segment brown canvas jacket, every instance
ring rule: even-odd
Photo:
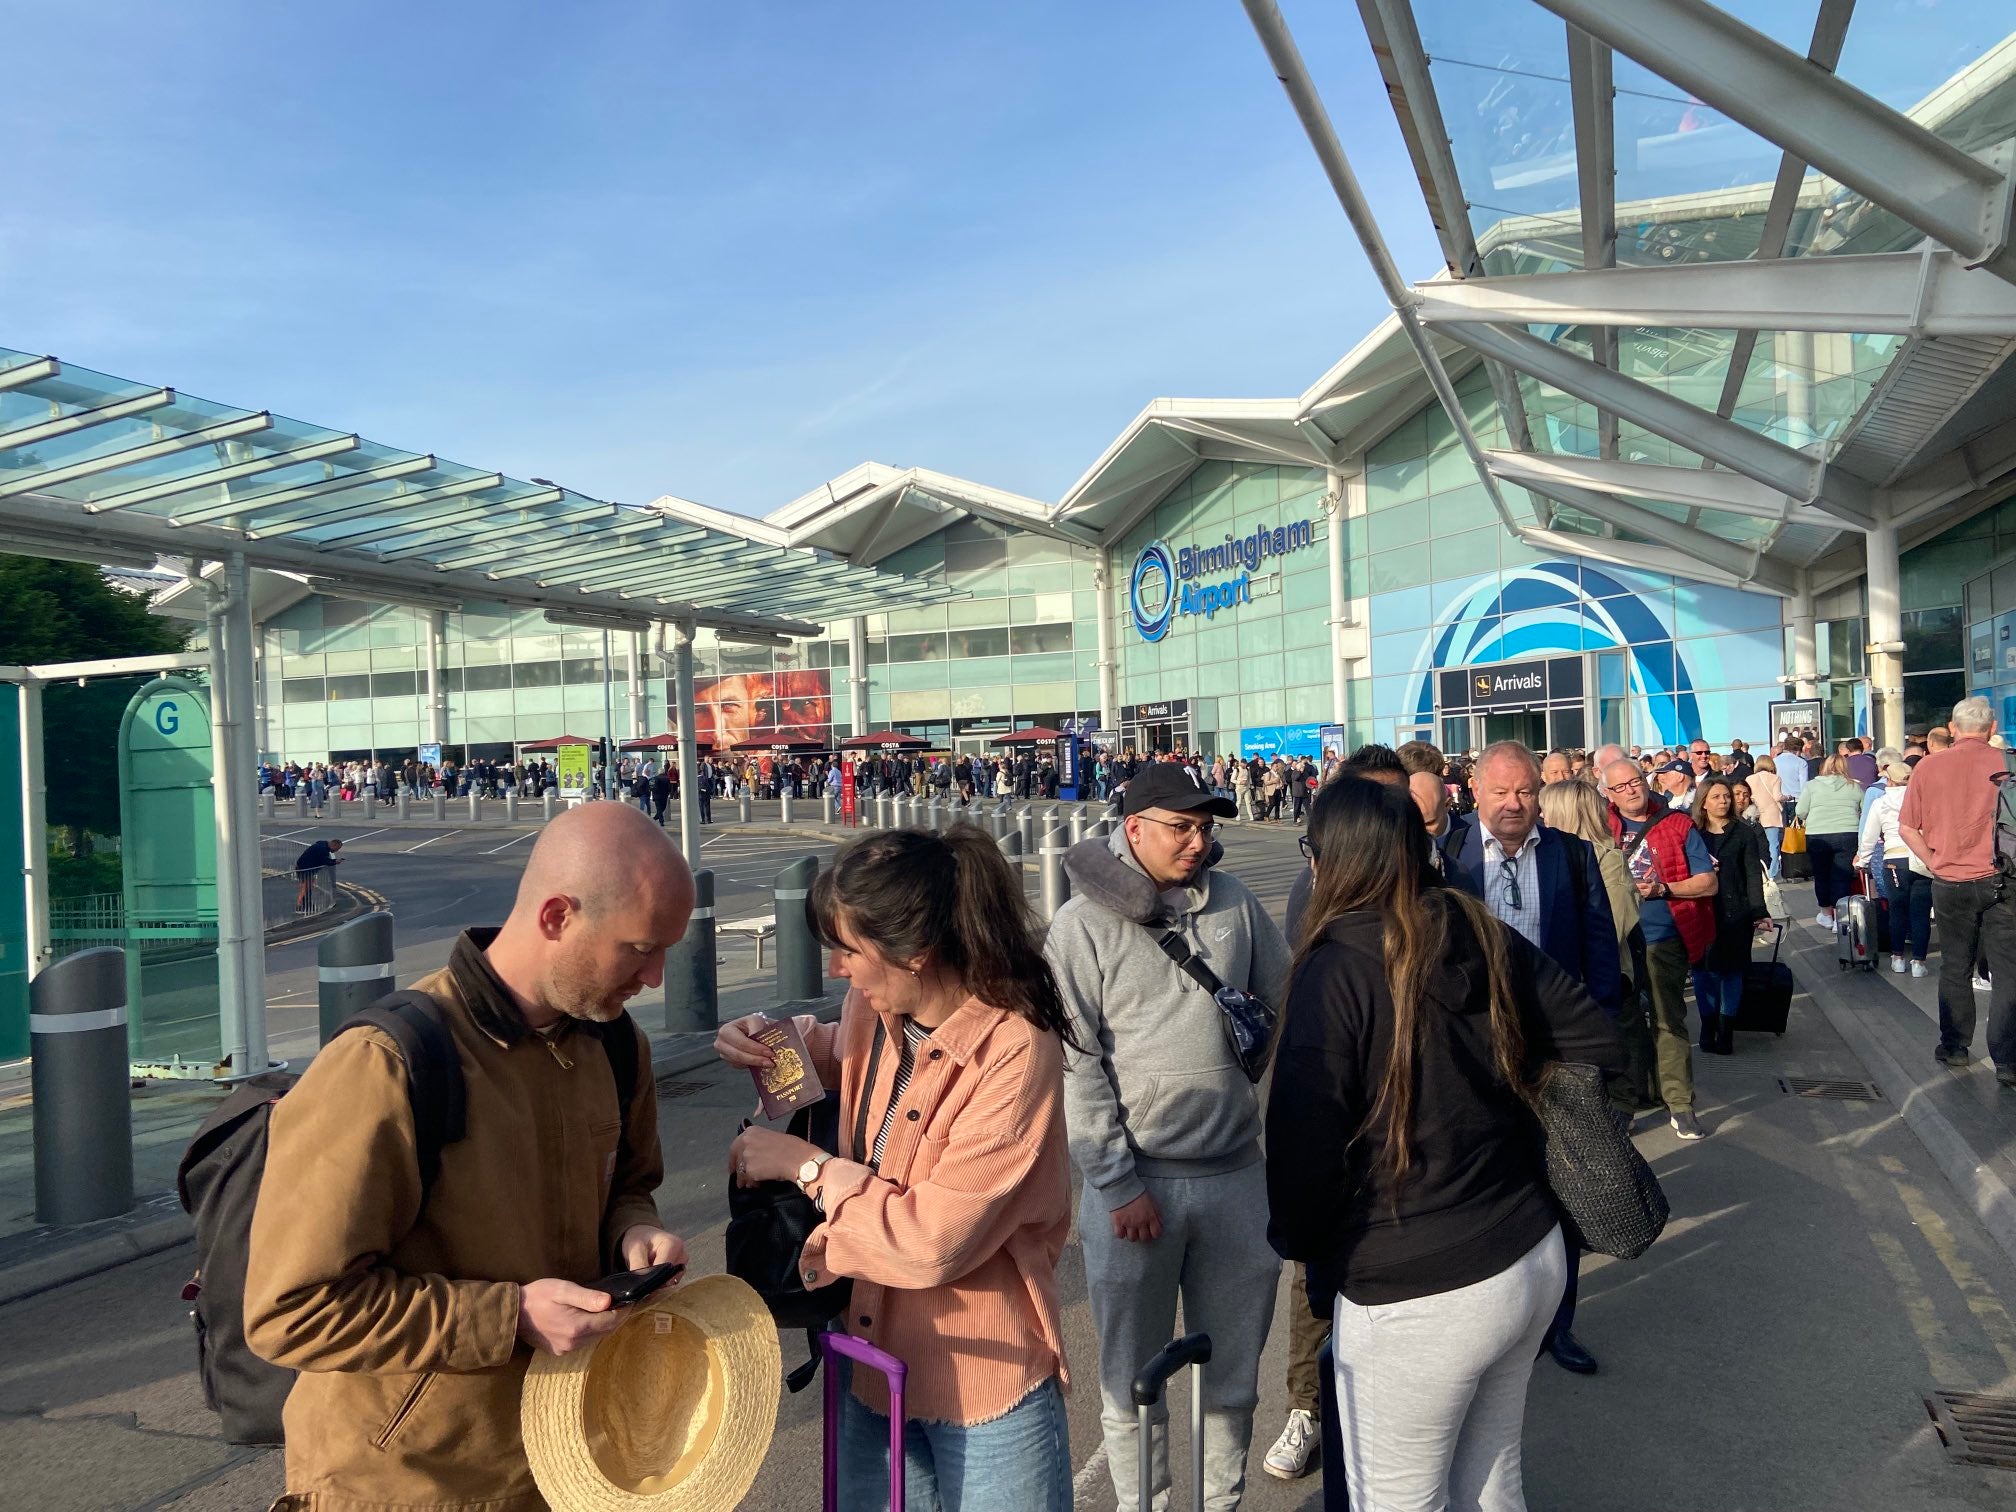
[[[458,938],[448,967],[414,984],[441,1003],[461,1054],[466,1090],[466,1138],[446,1148],[424,1211],[404,1063],[389,1038],[375,1029],[354,1029],[329,1044],[272,1112],[269,1155],[254,1221],[244,1310],[249,1342],[263,1358],[302,1371],[285,1407],[288,1493],[313,1512],[385,1512],[388,1508],[542,1509],[519,1433],[519,1387],[531,1353],[516,1338],[521,1283],[554,1276],[584,1284],[620,1267],[616,1242],[631,1225],[659,1223],[652,1196],[663,1175],[648,1044],[639,1032],[639,1077],[625,1128],[608,1059],[597,1036],[568,1019],[547,1035],[530,1030],[481,953],[494,930]]]

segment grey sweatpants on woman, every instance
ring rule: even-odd
[[[1456,1290],[1390,1304],[1361,1307],[1337,1296],[1333,1343],[1350,1503],[1357,1512],[1524,1512],[1521,1451],[1524,1407],[1535,1354],[1562,1297],[1566,1274],[1564,1242],[1558,1226],[1510,1267],[1485,1280]]]
[[[1179,1292],[1185,1332],[1207,1332],[1213,1341],[1212,1361],[1204,1369],[1204,1503],[1211,1512],[1231,1512],[1240,1505],[1258,1387],[1258,1362],[1273,1316],[1280,1262],[1266,1240],[1268,1213],[1264,1166],[1257,1164],[1237,1172],[1194,1178],[1142,1177],[1161,1214],[1162,1237],[1145,1243],[1117,1239],[1101,1195],[1088,1184],[1082,1196],[1078,1223],[1093,1315],[1099,1342],[1103,1437],[1119,1508],[1131,1512],[1138,1506],[1138,1425],[1130,1387],[1135,1374],[1174,1336]],[[1166,1396],[1156,1414],[1153,1453],[1154,1509],[1161,1512],[1169,1505]]]

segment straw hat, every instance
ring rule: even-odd
[[[520,1420],[528,1459],[539,1490],[556,1512],[729,1512],[743,1499],[757,1475],[775,1428],[781,1384],[781,1356],[775,1325],[759,1294],[737,1277],[707,1276],[637,1306],[633,1317],[615,1331],[566,1356],[535,1354],[524,1382]]]

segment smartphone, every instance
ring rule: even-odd
[[[639,1269],[614,1274],[588,1284],[590,1289],[607,1293],[616,1307],[633,1305],[680,1278],[686,1268],[683,1264],[663,1263]]]

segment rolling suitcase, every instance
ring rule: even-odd
[[[1188,1365],[1197,1368],[1192,1385],[1191,1440],[1191,1464],[1194,1504],[1198,1512],[1204,1512],[1202,1367],[1211,1360],[1212,1345],[1208,1334],[1196,1333],[1173,1340],[1143,1367],[1132,1383],[1132,1396],[1137,1408],[1139,1496],[1141,1512],[1153,1512],[1151,1410],[1162,1398],[1168,1380]]]
[[[1778,959],[1785,933],[1785,925],[1781,922],[1776,925],[1772,955],[1768,961],[1751,960],[1745,968],[1743,992],[1738,1013],[1732,1026],[1737,1031],[1770,1033],[1781,1036],[1786,1032],[1794,983],[1791,968]]]
[[[841,1383],[834,1357],[839,1354],[882,1371],[888,1381],[890,1434],[890,1512],[905,1512],[904,1435],[906,1420],[904,1398],[907,1365],[868,1342],[831,1330],[819,1337],[824,1373],[823,1400],[823,1512],[839,1512],[837,1452]]]
[[[1874,970],[1878,949],[1878,926],[1875,901],[1862,893],[1837,899],[1836,910],[1837,963],[1841,970]]]

